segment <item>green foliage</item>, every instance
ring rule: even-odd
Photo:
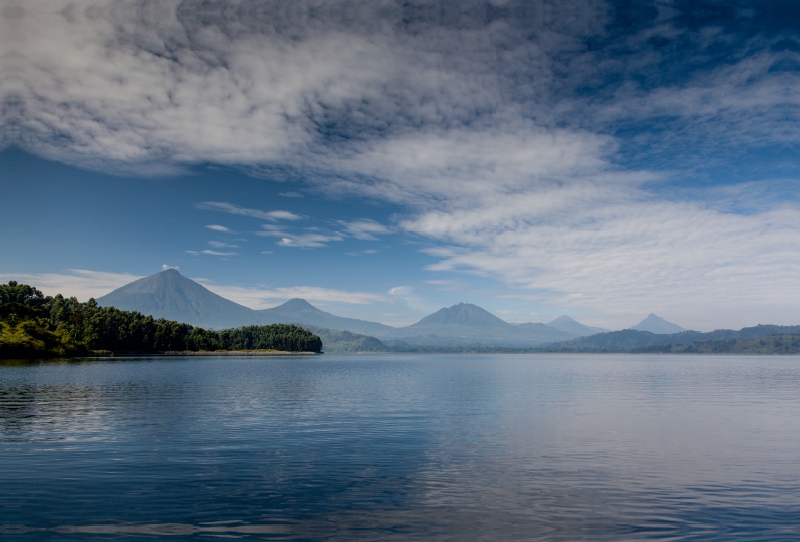
[[[657,353],[687,353],[710,354],[790,354],[795,355],[800,353],[800,334],[778,334],[760,338],[748,338],[696,341],[691,344],[685,345],[673,344],[636,350],[638,352]]]
[[[274,324],[265,326],[249,326],[236,329],[228,330],[226,334],[228,349],[233,350],[249,350],[272,349],[291,351],[308,351],[319,352],[323,346],[320,338],[306,330],[293,325],[281,324]]]
[[[11,282],[0,286],[0,358],[68,357],[86,354],[90,351],[131,352],[143,352],[245,350],[275,350],[297,352],[319,352],[323,346],[320,338],[306,330],[292,325],[277,324],[266,326],[253,326],[217,332],[163,319],[155,319],[137,312],[121,311],[112,307],[99,307],[93,298],[82,304],[74,298],[64,298],[61,294],[47,298],[40,291],[27,285]]]

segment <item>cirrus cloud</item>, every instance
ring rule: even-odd
[[[299,220],[305,218],[300,215],[283,210],[263,211],[256,209],[244,208],[237,205],[225,202],[216,202],[211,201],[194,204],[197,209],[219,211],[231,214],[274,221],[279,220]]]

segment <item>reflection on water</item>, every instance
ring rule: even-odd
[[[0,364],[0,534],[20,540],[219,537],[302,540],[402,539],[543,540],[797,540],[800,530],[800,358],[637,356],[328,356],[303,358],[161,358]]]

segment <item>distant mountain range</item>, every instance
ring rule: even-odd
[[[586,326],[566,316],[558,318],[549,324],[537,323],[511,324],[475,305],[463,303],[442,309],[409,326],[397,328],[374,322],[337,316],[319,309],[301,299],[293,299],[277,307],[261,310],[252,310],[215,294],[199,284],[181,275],[177,270],[170,269],[133,282],[97,299],[98,304],[128,310],[208,328],[217,329],[277,323],[291,323],[370,336],[397,344],[417,346],[424,345],[494,345],[527,347],[572,339],[608,330]],[[377,347],[372,342],[370,348]],[[344,336],[336,335],[337,340]]]
[[[795,347],[795,335],[800,335],[800,326],[761,325],[739,330],[718,330],[706,333],[687,330],[652,314],[632,328],[614,332],[584,325],[564,315],[547,324],[539,323],[510,324],[474,304],[461,303],[438,311],[409,326],[397,328],[374,322],[337,316],[321,310],[301,299],[293,299],[277,307],[263,310],[252,310],[213,293],[172,268],[126,285],[96,300],[102,306],[110,306],[213,329],[280,323],[298,324],[321,336],[326,351],[460,351],[475,350],[565,352],[706,352],[726,348],[732,351],[760,351],[764,349],[784,353]],[[753,343],[748,340],[781,334],[791,338]]]
[[[248,325],[266,325],[276,323],[300,323],[366,334],[385,334],[396,329],[379,323],[336,316],[321,310],[301,299],[293,299],[277,307],[261,310],[253,310],[217,295],[173,269],[169,269],[130,283],[96,300],[100,306],[112,306],[122,310],[136,311],[158,318],[163,318],[214,329],[230,328]]]

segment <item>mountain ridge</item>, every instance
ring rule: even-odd
[[[611,331],[604,328],[588,326],[580,323],[568,316],[563,315],[546,324],[550,327],[569,333],[578,337],[591,335],[599,333],[605,333]]]
[[[211,329],[219,329],[249,325],[262,325],[286,323],[343,331],[373,337],[379,340],[401,340],[415,344],[449,344],[453,345],[478,344],[528,347],[572,339],[579,336],[541,323],[529,323],[517,325],[506,322],[479,306],[463,302],[437,311],[408,326],[397,328],[374,322],[337,316],[322,310],[302,299],[294,298],[274,308],[254,310],[235,303],[212,292],[172,268],[120,287],[97,300],[101,306],[113,306],[126,310],[134,310],[159,318],[165,318]],[[578,330],[592,329],[570,319]]]

